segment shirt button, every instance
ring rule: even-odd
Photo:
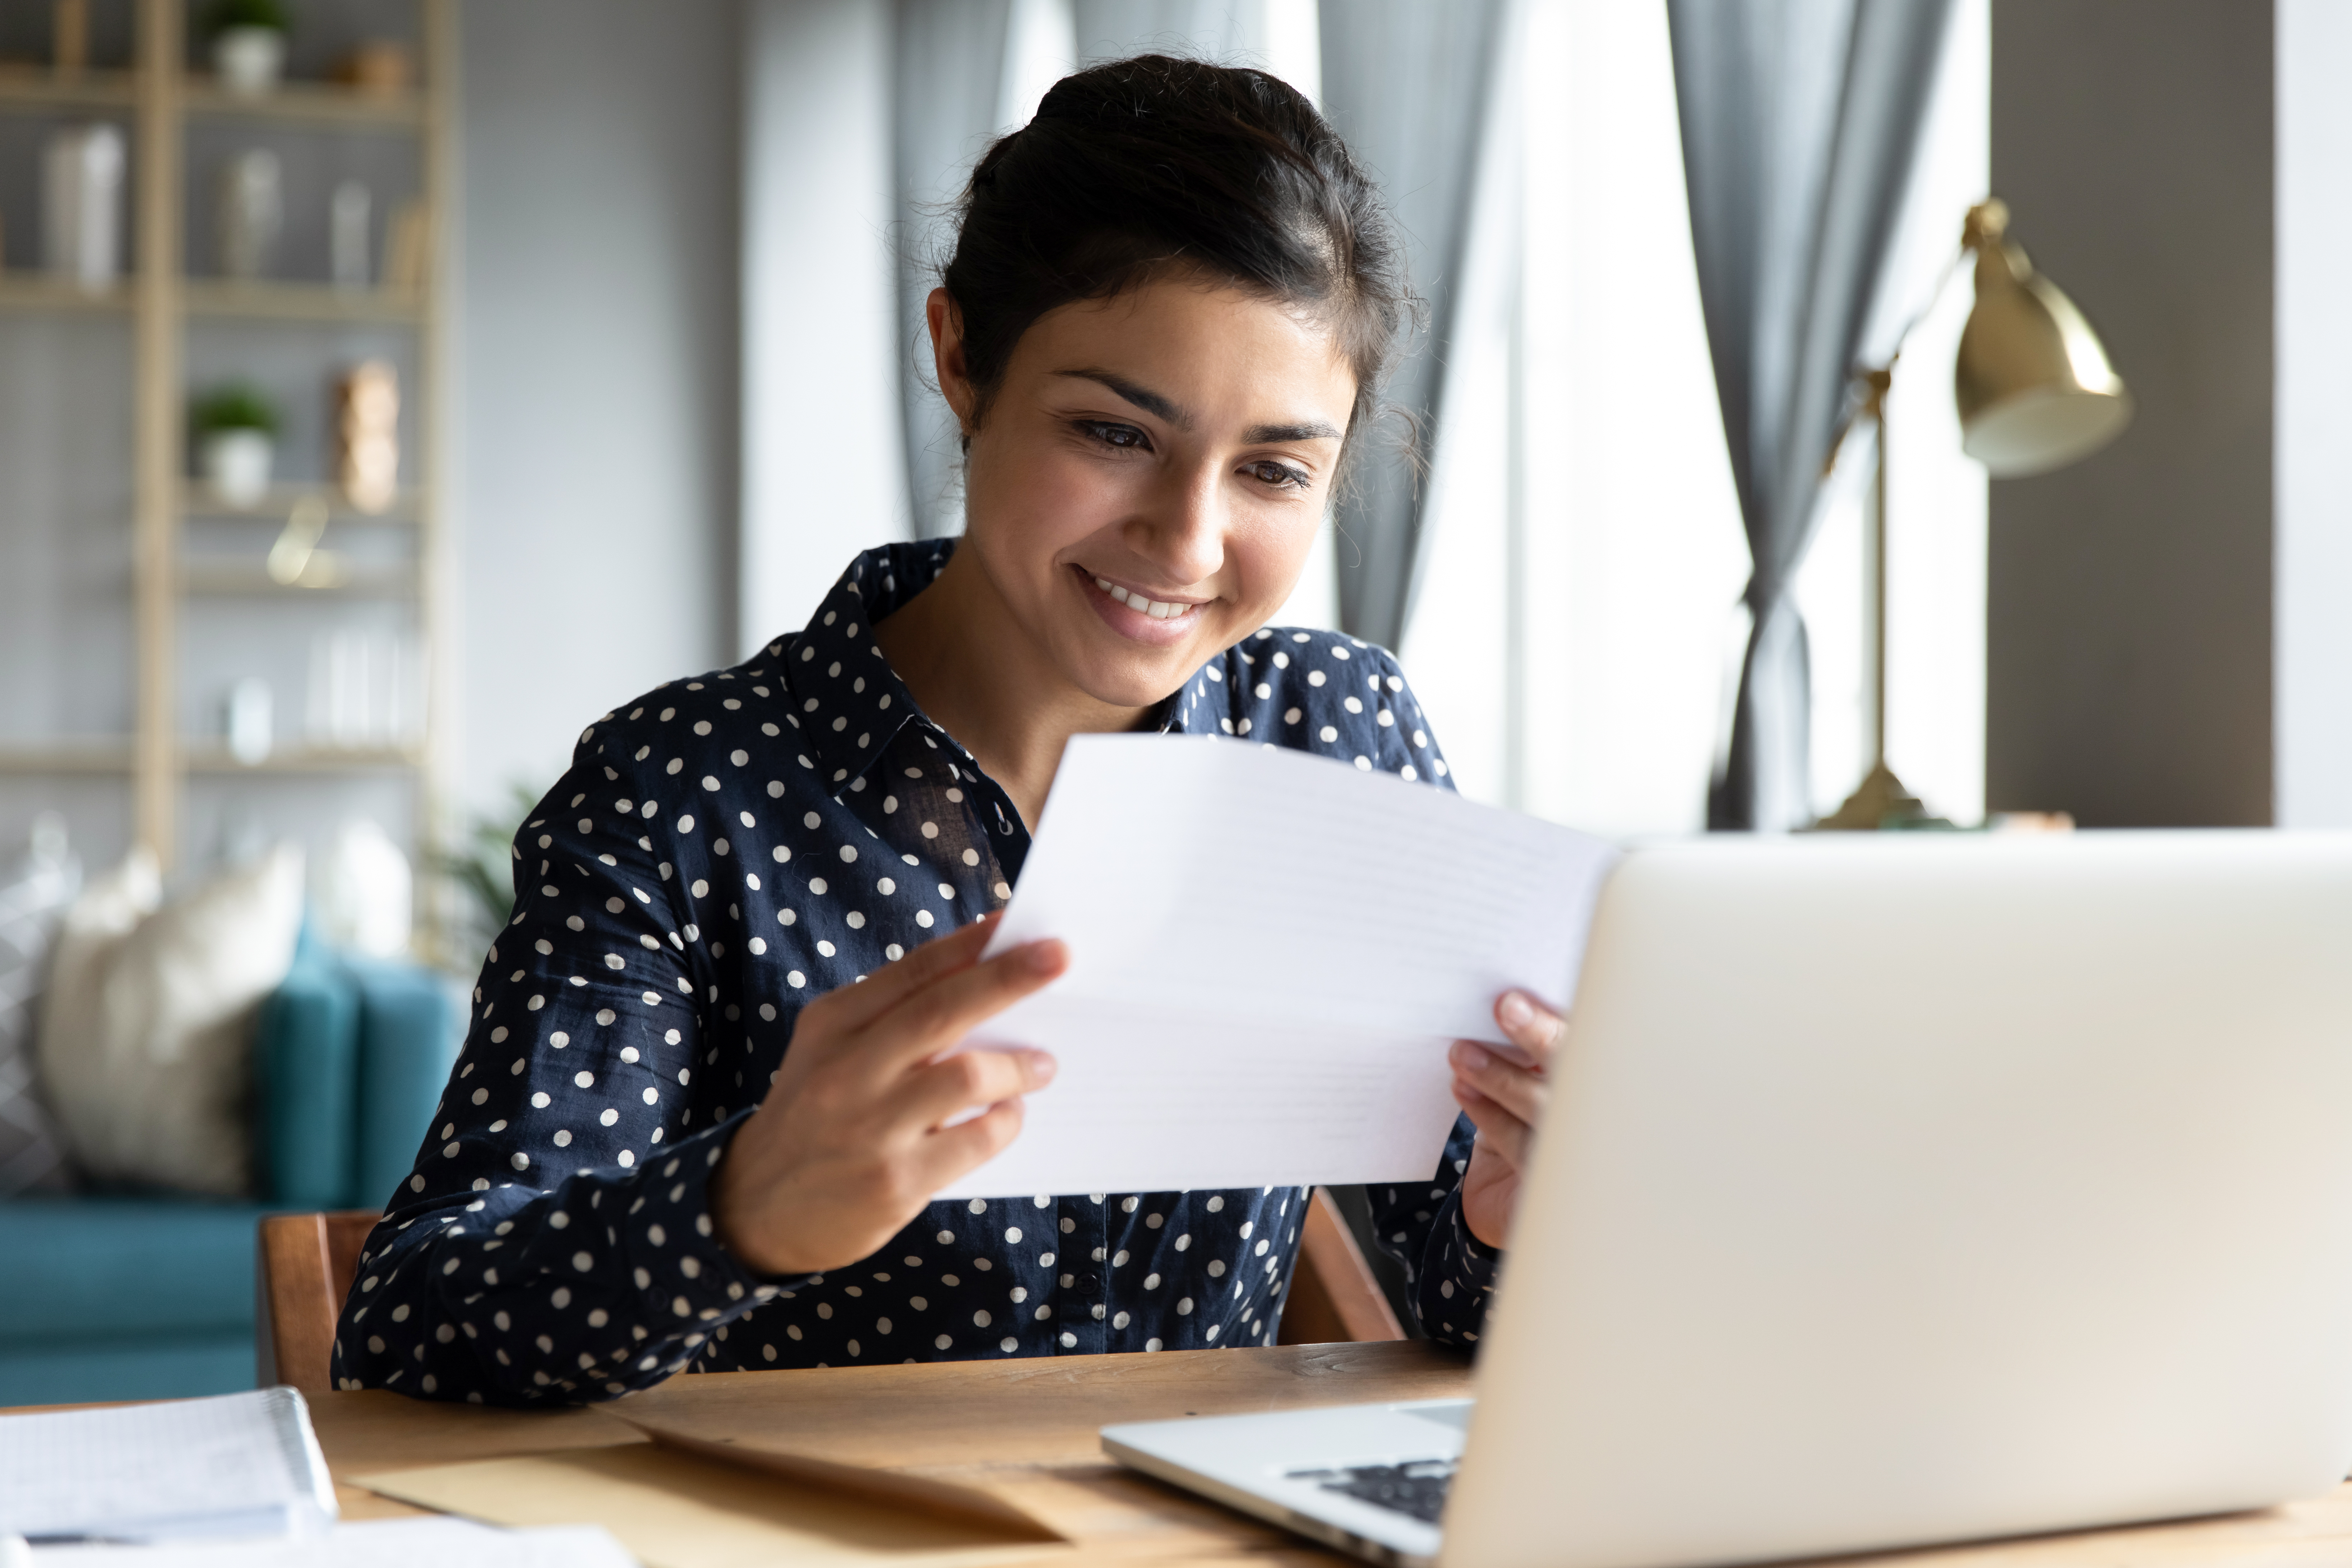
[[[1087,1273],[1076,1278],[1076,1289],[1091,1294],[1100,1288],[1100,1277],[1093,1273]]]

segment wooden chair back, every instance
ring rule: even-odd
[[[289,1384],[308,1394],[331,1391],[332,1345],[341,1310],[354,1279],[361,1248],[380,1216],[372,1210],[274,1215],[260,1221],[257,1249],[257,1374],[258,1385]],[[1307,1205],[1299,1256],[1277,1341],[1286,1344],[1403,1340],[1406,1335],[1332,1198],[1318,1187]]]
[[[353,1281],[364,1240],[381,1217],[375,1211],[359,1210],[276,1215],[260,1220],[257,1249],[257,1385],[289,1384],[308,1395],[331,1391],[332,1346],[341,1309]]]
[[[1328,1192],[1318,1187],[1310,1195],[1301,1237],[1300,1253],[1278,1331],[1277,1343],[1298,1344],[1352,1342],[1402,1341],[1407,1336],[1338,1206]]]

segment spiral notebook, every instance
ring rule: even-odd
[[[333,1486],[300,1394],[289,1386],[220,1396],[110,1408],[0,1416],[0,1535],[17,1535],[36,1543],[71,1542],[144,1542],[209,1538],[315,1536],[331,1530],[338,1515]]]

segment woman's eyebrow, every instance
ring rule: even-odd
[[[1173,400],[1139,385],[1109,371],[1093,368],[1080,368],[1053,372],[1055,375],[1092,381],[1101,385],[1132,405],[1162,420],[1181,430],[1191,430],[1192,423],[1192,416]]]
[[[1291,424],[1270,424],[1255,426],[1244,433],[1244,445],[1297,442],[1321,439],[1343,439],[1343,431],[1325,422],[1309,421]]]
[[[1080,368],[1053,372],[1055,375],[1095,382],[1127,402],[1182,431],[1191,431],[1193,422],[1191,413],[1171,399],[1104,369]],[[1308,420],[1300,422],[1260,424],[1244,432],[1244,445],[1344,438],[1342,431],[1325,421]]]

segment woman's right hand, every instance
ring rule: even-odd
[[[712,1184],[713,1216],[721,1244],[755,1273],[778,1275],[824,1272],[867,1258],[919,1213],[940,1189],[996,1154],[1019,1132],[1023,1115],[1019,1097],[1050,1083],[1056,1064],[1047,1053],[1034,1049],[969,1050],[940,1058],[975,1026],[1057,977],[1067,965],[1066,949],[1056,940],[1031,943],[982,963],[993,919],[974,922],[808,1005],[798,1016],[788,1049],[761,1106],[735,1134]]]

